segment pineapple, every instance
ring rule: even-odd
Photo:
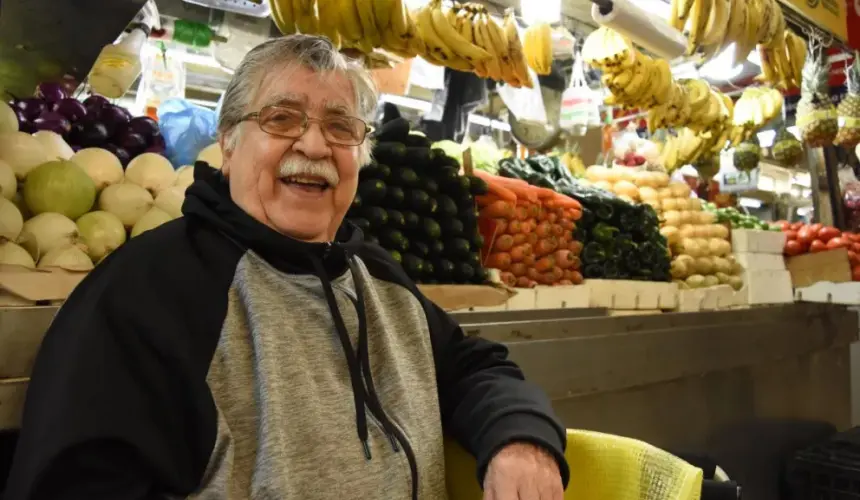
[[[860,141],[860,59],[855,58],[852,64],[846,68],[847,94],[838,107],[839,123],[840,128],[835,141],[836,144],[844,147],[851,148],[855,147]]]
[[[693,165],[699,176],[702,180],[709,180],[718,174],[720,169],[720,158],[719,154],[708,153],[699,158]]]
[[[802,158],[803,152],[803,147],[799,140],[783,126],[777,133],[772,150],[773,157],[785,167],[792,167],[797,165]]]
[[[829,64],[822,60],[822,56],[811,56],[804,65],[801,89],[801,98],[797,108],[797,125],[800,131],[802,140],[810,147],[821,147],[832,144],[838,132],[838,123],[836,110],[830,99],[828,83]]]
[[[754,133],[748,140],[744,141],[735,148],[733,155],[733,163],[736,169],[740,171],[750,171],[754,169],[758,166],[761,155],[761,148],[757,137]]]

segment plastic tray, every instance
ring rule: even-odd
[[[266,17],[270,15],[271,10],[268,0],[261,0],[260,4],[247,0],[182,0],[187,3],[209,7],[215,9],[242,14],[255,17]]]
[[[829,441],[811,446],[795,454],[787,464],[786,476],[791,500],[849,500],[860,499],[860,428],[856,428],[836,435]]]

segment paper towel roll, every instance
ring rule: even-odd
[[[601,3],[611,3],[610,11],[605,15],[601,13],[601,7],[596,4],[592,5],[592,18],[601,25],[612,29],[626,37],[636,44],[665,59],[670,60],[685,54],[687,47],[687,39],[683,34],[668,24],[666,20],[635,5],[628,0],[610,0]]]

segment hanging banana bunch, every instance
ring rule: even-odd
[[[533,69],[538,75],[550,75],[553,58],[552,51],[552,31],[550,26],[546,23],[537,23],[530,26],[525,32],[524,50],[529,67]]]

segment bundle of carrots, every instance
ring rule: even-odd
[[[531,288],[537,285],[574,285],[582,282],[580,253],[583,245],[572,238],[577,222],[582,216],[582,206],[578,201],[549,189],[533,186],[521,180],[502,177],[476,170],[474,174],[487,182],[488,194],[475,197],[479,210],[479,227],[485,241],[482,257],[484,267],[500,269],[502,282],[510,286]]]

